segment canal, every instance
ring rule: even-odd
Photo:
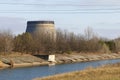
[[[40,66],[30,67],[18,68],[8,69],[10,68],[6,69],[0,70],[0,80],[32,80],[33,78],[42,77],[46,77],[46,76],[58,74],[63,73],[74,71],[82,70],[88,67],[93,66],[91,67],[96,67],[107,64],[112,64],[120,62],[120,59],[115,59],[113,60],[105,60],[97,61],[85,62],[73,63],[65,64],[61,64],[53,66]]]

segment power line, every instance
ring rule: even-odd
[[[82,8],[80,9],[63,9],[57,10],[59,9],[54,9],[42,10],[0,10],[1,11],[102,11],[106,10],[107,11],[111,11],[112,10],[113,11],[120,10],[120,8],[105,8],[101,9],[103,8],[95,8],[97,9],[88,8],[90,9],[86,8],[88,9]]]
[[[119,13],[120,9],[120,8],[102,8],[104,9],[100,8],[96,9],[92,9],[88,8],[90,9],[73,9],[69,10],[69,9],[64,10],[66,9],[58,10],[59,9],[55,10],[49,10],[51,9],[47,10],[0,10],[0,13],[30,13],[28,12],[33,13]]]
[[[94,9],[90,8],[92,9],[88,8],[90,9],[86,9],[82,8],[84,9],[80,8],[82,9],[59,9],[61,10],[55,9],[53,9],[49,10],[51,9],[45,10],[41,9],[43,10],[0,10],[0,12],[84,12],[82,11],[86,12],[90,12],[99,11],[97,12],[101,11],[103,12],[104,10],[104,12],[111,11],[120,11],[120,8],[102,8],[104,9],[100,8]]]
[[[103,6],[100,8],[91,9],[93,8],[89,9],[90,8],[85,9],[87,8],[80,8],[78,7],[78,9],[68,10],[40,10],[43,11],[76,11],[80,10],[84,11],[91,10],[120,10],[120,5],[86,5],[72,4],[45,4],[39,3],[35,4],[29,3],[0,3],[1,4],[15,5],[34,5],[47,6],[55,6],[53,7],[60,6],[72,6],[70,7],[78,6]],[[105,8],[104,6],[118,6],[115,8],[111,8],[113,7],[109,8]],[[25,11],[23,10],[14,10],[17,11]],[[34,11],[38,11],[36,10],[31,10]]]
[[[95,13],[99,14],[104,13],[110,14],[111,13],[120,13],[120,11],[108,11],[110,12],[106,11],[94,12],[83,11],[73,12],[49,12],[45,11],[47,12],[41,11],[37,11],[35,12],[31,11],[19,12],[11,12],[7,11],[9,12],[5,11],[7,12],[1,12],[0,10],[0,13],[25,13],[29,14],[27,13],[32,14],[40,13],[51,14],[73,14],[86,13],[93,13],[91,14]]]
[[[75,14],[78,13],[76,14],[81,13],[120,13],[120,8],[119,7],[115,8],[106,8],[103,6],[119,6],[117,5],[86,5],[72,4],[48,4],[38,3],[36,4],[32,3],[34,4],[30,3],[0,3],[1,6],[1,4],[14,5],[33,5],[48,6],[55,6],[53,7],[58,6],[72,6],[70,7],[79,6],[102,6],[102,8],[85,8],[71,9],[61,9],[53,10],[55,9],[49,10],[0,10],[0,13],[50,13],[54,14],[52,13],[57,14],[62,14],[60,13],[64,14],[68,13],[69,14],[73,14],[71,13]]]
[[[120,5],[89,5],[85,4],[81,5],[82,4],[72,4],[74,3],[70,4],[51,4],[39,3],[0,3],[0,5],[28,5],[41,6],[120,6]]]

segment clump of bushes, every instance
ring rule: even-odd
[[[8,31],[0,32],[0,52],[3,53],[3,51],[6,55],[6,53],[15,52],[25,53],[34,54],[39,54],[44,53],[48,54],[55,53],[66,53],[71,54],[73,52],[97,52],[104,53],[119,52],[120,50],[120,39],[110,40],[105,40],[98,37],[95,34],[92,30],[93,29],[87,28],[84,35],[79,34],[75,34],[70,32],[60,30],[56,30],[56,38],[54,39],[47,35],[43,34],[39,34],[39,35],[27,33],[20,34],[16,36],[12,36],[14,35]]]

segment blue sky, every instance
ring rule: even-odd
[[[0,3],[0,30],[9,29],[15,34],[19,34],[25,32],[26,26],[26,22],[30,20],[54,20],[56,28],[64,29],[77,33],[83,33],[85,28],[88,27],[88,26],[93,28],[94,32],[98,34],[100,36],[110,38],[115,38],[120,36],[120,0],[1,0]]]

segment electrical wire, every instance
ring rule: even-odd
[[[38,5],[46,7],[47,5],[47,7],[50,6],[56,7],[57,6],[62,6],[60,7],[65,6],[72,6],[70,7],[78,6],[77,8],[79,9],[60,9],[54,10],[56,9],[49,10],[51,9],[47,10],[0,10],[0,13],[48,13],[61,14],[62,13],[63,14],[67,14],[65,13],[69,14],[73,14],[77,13],[75,14],[82,13],[120,13],[120,4],[119,6],[117,5],[85,5],[71,4],[50,4],[36,3],[37,4],[33,3],[0,3],[0,5],[4,5],[2,4],[9,5]],[[79,6],[101,6],[101,8],[80,8]],[[107,8],[104,6],[110,6],[108,7],[113,6],[117,8]]]
[[[25,13],[34,14],[41,13],[42,15],[42,13],[46,14],[44,13],[49,14],[73,14],[86,13],[93,13],[91,14],[96,13],[94,14],[98,13],[96,14],[107,13],[107,14],[114,13],[120,13],[120,11],[111,11],[107,12],[103,11],[97,12],[91,12],[85,11],[73,12],[49,12],[45,11],[47,12],[39,11],[35,12],[31,11],[26,11],[22,12],[24,11],[20,12],[9,12],[5,11],[7,12],[0,12],[1,13]]]
[[[120,6],[120,5],[92,5],[82,4],[84,5],[78,4],[72,4],[74,3],[70,4],[51,4],[39,3],[0,3],[0,5],[28,5],[41,6],[73,6],[71,7],[76,6]]]

